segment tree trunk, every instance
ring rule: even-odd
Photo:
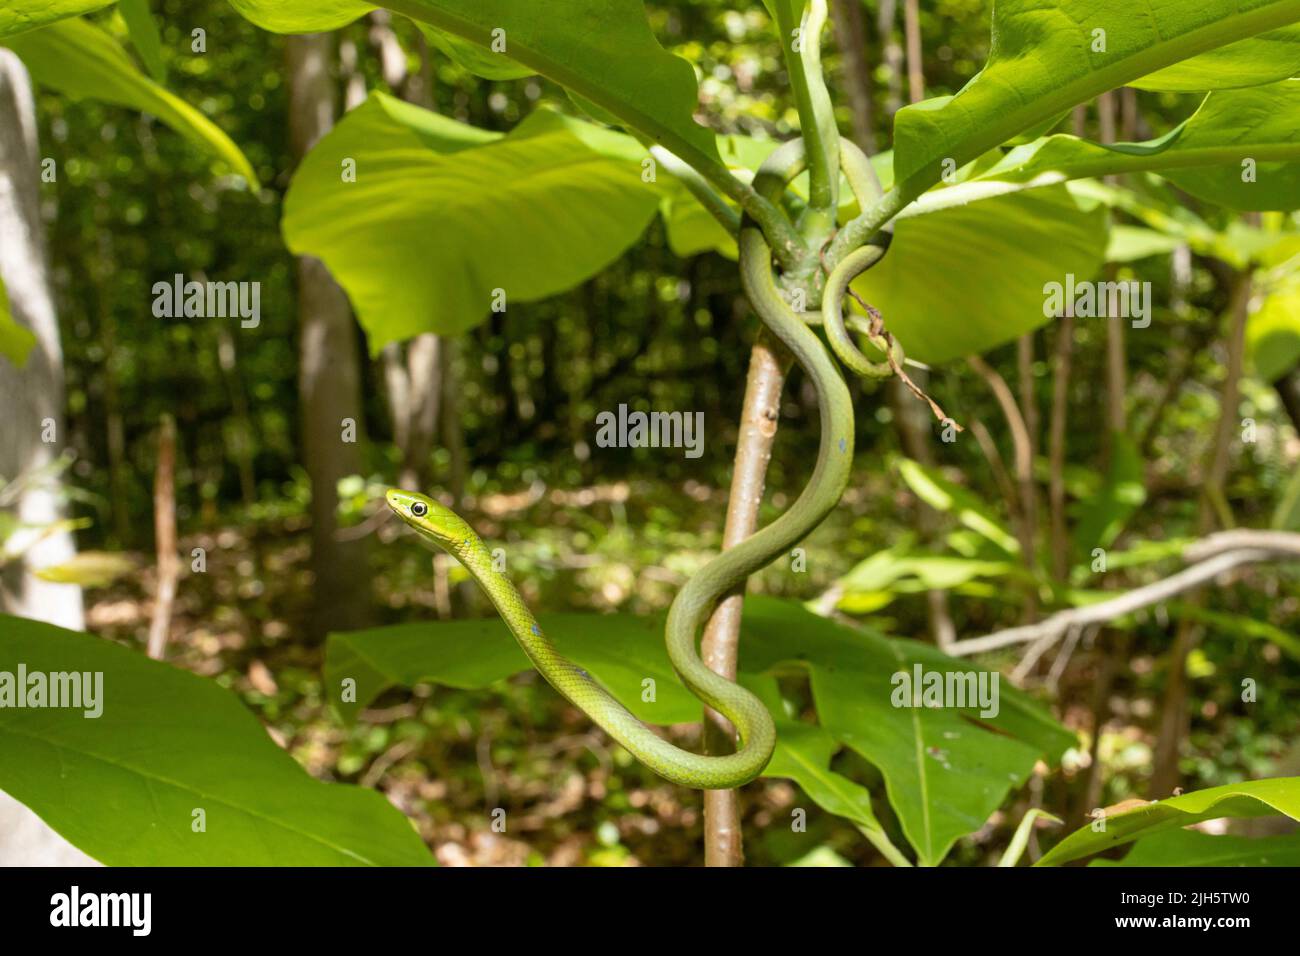
[[[754,533],[764,492],[766,473],[777,428],[781,394],[790,361],[788,353],[762,333],[752,348],[723,540],[723,549],[736,546]],[[704,791],[706,866],[739,866],[743,864],[743,846],[737,789]],[[701,645],[701,657],[709,668],[733,681],[737,671],[737,653],[745,583],[721,601],[707,623]],[[707,754],[726,754],[734,751],[735,732],[729,721],[707,707],[704,714],[704,747]]]
[[[9,480],[30,479],[16,502],[16,518],[25,525],[41,529],[62,519],[60,476],[48,473],[68,445],[63,415],[64,381],[61,347],[46,258],[44,232],[39,210],[39,158],[34,104],[28,77],[20,61],[8,51],[0,50],[0,278],[4,282],[14,320],[34,333],[37,340],[22,370],[0,359],[0,404],[5,410],[0,441],[0,475]],[[80,587],[41,581],[30,570],[61,563],[76,554],[72,534],[63,531],[38,541],[8,569],[4,579],[5,607],[12,614],[40,619],[79,631],[85,625]]]
[[[300,326],[300,397],[304,464],[311,480],[313,603],[311,633],[319,640],[328,630],[358,627],[365,621],[370,599],[365,539],[338,540],[337,485],[341,478],[361,472],[362,408],[360,397],[358,342],[347,297],[320,261],[307,256],[298,259],[298,291]],[[290,133],[294,157],[300,160],[334,122],[336,104],[334,85],[329,71],[333,58],[333,39],[328,33],[288,37],[287,44],[290,78]]]
[[[0,358],[0,475],[11,481],[51,467],[66,444],[62,354],[46,259],[44,234],[39,211],[39,157],[35,111],[29,77],[16,55],[0,48],[0,274],[14,319],[36,336],[36,342],[22,370]],[[67,561],[76,553],[72,534],[63,532],[42,539],[6,569],[0,585],[0,606],[8,613],[41,620],[78,630],[84,627],[83,597],[78,586],[41,581],[30,570]],[[7,866],[42,865],[94,865],[94,861],[69,844],[24,806],[0,792],[0,864]],[[15,502],[15,517],[26,524],[43,527],[61,519],[61,478],[55,474],[32,480]],[[42,440],[48,424],[52,429],[52,442]]]

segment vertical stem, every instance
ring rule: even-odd
[[[909,102],[913,104],[920,102],[924,97],[925,84],[923,69],[921,34],[919,19],[919,0],[905,0],[904,11],[904,25],[908,79]]]
[[[780,397],[791,358],[763,332],[752,346],[723,541],[723,549],[733,547],[754,533],[763,496],[767,469],[778,424]],[[737,790],[712,790],[704,792],[705,836],[705,861],[707,866],[739,866],[743,864],[743,846]],[[744,588],[743,584],[718,604],[705,629],[701,647],[702,660],[714,671],[734,681]],[[704,749],[709,755],[734,751],[735,729],[719,714],[706,708],[704,715]]]
[[[1065,585],[1068,572],[1070,543],[1065,517],[1065,491],[1064,470],[1065,464],[1069,389],[1074,327],[1074,318],[1068,313],[1059,321],[1049,436],[1049,503],[1053,577],[1059,585]]]
[[[1027,461],[1023,469],[1017,467],[1028,547],[1025,557],[1026,566],[1032,571],[1035,563],[1034,551],[1038,516],[1038,489],[1033,474],[1033,464],[1038,454],[1041,422],[1033,371],[1035,352],[1035,335],[1031,331],[1019,339],[1017,345],[1017,368],[1021,413],[1025,427],[1025,446]],[[1025,609],[1025,621],[1035,620],[1038,612],[1036,591],[1030,597]]]
[[[175,494],[175,422],[171,415],[164,415],[159,433],[158,456],[154,487],[155,538],[157,557],[157,582],[155,602],[147,644],[147,654],[151,659],[162,660],[166,647],[179,572],[177,544]]]
[[[1026,568],[1032,573],[1035,567],[1036,500],[1032,474],[1033,452],[1032,434],[1022,411],[1005,379],[979,355],[968,356],[967,362],[986,382],[993,394],[1007,422],[1012,438],[1014,453],[1014,468],[1019,493],[1020,509],[1013,513],[1014,526],[1021,549],[1021,556]],[[1029,581],[1025,591],[1025,616],[1027,620],[1035,620],[1037,613],[1037,588]]]
[[[777,5],[776,21],[787,71],[800,122],[800,131],[806,145],[809,176],[809,209],[819,214],[816,219],[834,218],[839,180],[839,156],[838,133],[820,62],[821,34],[827,15],[826,0],[809,0],[806,6],[807,14],[798,26],[789,19],[787,6]],[[769,239],[777,249],[777,238],[765,227]]]

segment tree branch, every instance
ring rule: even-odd
[[[1241,565],[1280,560],[1300,560],[1300,532],[1234,530],[1211,535],[1187,547],[1182,554],[1190,566],[1172,576],[1125,593],[1113,599],[1060,612],[1035,624],[1006,629],[984,636],[955,642],[947,651],[954,656],[971,655],[1021,643],[1042,641],[1050,644],[1071,630],[1094,624],[1105,624],[1145,607],[1158,604],[1209,581],[1221,574]]]
[[[769,461],[778,423],[780,398],[792,356],[765,333],[761,333],[752,348],[723,540],[723,549],[733,547],[752,535],[756,529]],[[706,866],[739,866],[743,864],[743,846],[737,790],[706,790],[704,796]],[[701,645],[701,657],[711,669],[733,681],[736,676],[738,643],[745,583],[741,584],[718,604],[706,626]],[[714,710],[704,710],[704,749],[708,754],[725,754],[734,751],[735,732],[729,722]]]

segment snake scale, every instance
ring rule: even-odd
[[[888,236],[852,252],[831,272],[824,285],[820,314],[795,312],[783,297],[773,275],[771,250],[761,229],[747,217],[738,236],[743,287],[764,325],[791,352],[817,390],[821,426],[820,447],[812,477],[794,504],[780,517],[739,544],[720,553],[689,579],[672,603],[666,623],[666,648],[674,669],[690,692],[733,723],[741,742],[734,754],[700,755],[678,747],[656,734],[582,669],[561,655],[507,577],[494,569],[490,551],[464,519],[426,495],[393,489],[386,494],[389,507],[425,541],[442,548],[458,559],[481,586],[537,670],[558,691],[649,768],[673,783],[697,789],[728,789],[754,780],[770,761],[776,742],[775,725],[765,705],[746,689],[713,672],[700,660],[696,639],[720,598],[791,548],[817,527],[837,504],[849,480],[854,444],[854,416],[849,392],[838,368],[810,324],[822,323],[836,356],[857,374],[879,377],[890,374],[889,365],[870,362],[858,352],[843,323],[842,300],[850,281],[877,262],[886,251]],[[797,139],[777,149],[757,172],[753,187],[774,202],[805,166],[803,143]],[[843,171],[860,203],[874,197],[879,188],[865,156],[849,142],[840,142]],[[892,343],[879,335],[874,342],[888,349]]]

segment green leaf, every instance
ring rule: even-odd
[[[75,584],[87,588],[100,588],[108,586],[121,577],[136,570],[136,561],[126,554],[100,551],[81,551],[69,560],[57,565],[45,567],[35,572],[36,577],[50,582]]]
[[[502,54],[492,52],[457,36],[422,24],[417,24],[429,42],[455,63],[474,75],[491,80],[506,81],[534,75],[535,71],[511,60]]]
[[[1162,137],[1143,143],[1099,144],[1068,135],[1056,135],[1013,149],[978,180],[1046,184],[1081,178],[1154,171],[1206,202],[1244,210],[1288,210],[1300,207],[1300,81],[1290,80],[1262,87],[1209,94],[1194,115]],[[1254,163],[1253,174],[1248,177],[1243,167],[1245,160]]]
[[[350,297],[375,353],[388,343],[424,332],[455,333],[475,326],[489,314],[496,288],[504,290],[507,303],[536,300],[567,290],[609,266],[637,239],[656,213],[660,193],[641,180],[644,150],[627,136],[546,110],[536,111],[507,136],[481,131],[379,93],[352,111],[303,159],[286,196],[282,231],[290,250],[322,259]],[[342,175],[347,164],[355,164],[355,182]]]
[[[1095,859],[1088,865],[1098,867],[1212,867],[1243,866],[1266,867],[1300,867],[1300,833],[1279,836],[1255,838],[1211,835],[1192,830],[1177,829],[1164,832],[1139,840],[1122,860]]]
[[[902,459],[899,464],[900,473],[904,480],[919,497],[937,511],[951,513],[966,527],[982,536],[1009,555],[1017,555],[1020,551],[1019,542],[987,505],[971,492],[944,478],[937,469],[927,467],[909,459]]]
[[[310,865],[430,865],[434,862],[409,822],[376,791],[316,781],[270,739],[265,730],[231,693],[209,680],[156,661],[106,640],[17,617],[0,616],[0,671],[17,675],[20,663],[28,673],[102,673],[101,716],[87,719],[85,709],[0,707],[0,787],[30,808],[74,845],[107,865],[215,866]],[[206,832],[193,830],[196,808],[205,811]]]
[[[1153,256],[1169,254],[1183,244],[1183,239],[1155,230],[1141,227],[1124,225],[1113,225],[1110,230],[1109,241],[1105,256],[1106,262],[1129,263]]]
[[[914,198],[938,180],[945,160],[952,160],[959,167],[1026,130],[1104,92],[1212,50],[1300,21],[1300,0],[1207,0],[1199,3],[1171,0],[1136,5],[1128,0],[1061,0],[1045,6],[1040,0],[999,0],[994,9],[990,57],[983,70],[954,97],[916,104],[898,112],[895,127],[895,177],[905,199]],[[1099,30],[1104,31],[1104,52],[1098,48]]]
[[[784,715],[783,705],[772,678],[747,678],[744,683],[762,699],[772,714],[778,730],[778,743],[764,776],[791,780],[799,785],[816,804],[829,812],[854,822],[874,832],[882,832],[872,807],[870,792],[860,784],[830,769],[831,760],[842,746],[821,726],[789,718]]]
[[[913,674],[917,666],[930,673],[974,673],[971,663],[946,657],[933,646],[910,640],[888,640],[816,617],[797,605],[748,598],[742,640],[743,668],[776,669],[800,662],[809,669],[819,725],[882,771],[889,799],[921,865],[937,865],[958,838],[981,827],[1013,787],[1022,786],[1038,759],[1057,757],[1076,740],[1015,688],[1000,686],[997,716],[981,717],[979,707],[909,708],[894,706],[895,673]]]
[[[1076,558],[1087,558],[1095,548],[1109,549],[1131,517],[1146,500],[1144,467],[1136,445],[1129,436],[1115,433],[1112,437],[1112,460],[1104,483],[1091,499],[1080,503],[1075,516],[1075,528],[1072,537]]]
[[[159,83],[166,83],[167,71],[163,60],[161,39],[157,23],[149,8],[149,0],[119,0],[117,9],[128,29],[132,45],[152,77]]]
[[[25,327],[19,324],[13,316],[3,281],[0,279],[0,355],[19,368],[23,367],[31,350],[36,344],[35,335]]]
[[[1060,818],[1040,808],[1035,807],[1030,809],[1023,817],[998,864],[1000,868],[1016,867],[1028,844],[1029,837],[1037,820],[1042,818],[1059,825],[1065,823]]]
[[[1300,469],[1296,469],[1292,474],[1280,498],[1271,520],[1270,527],[1275,530],[1288,531],[1300,531]]]
[[[488,49],[495,30],[505,31],[505,55],[584,98],[674,152],[692,165],[718,164],[712,134],[693,120],[699,96],[693,68],[684,60],[666,52],[653,35],[642,0],[419,0],[393,0],[384,7]],[[346,0],[230,0],[237,10],[255,23],[278,32],[306,32],[332,29],[369,11],[370,5]]]
[[[1300,638],[1284,629],[1246,615],[1211,610],[1188,602],[1170,601],[1165,606],[1170,616],[1177,620],[1192,620],[1209,625],[1218,633],[1238,635],[1251,639],[1269,641],[1294,660],[1300,661]]]
[[[1044,285],[1050,281],[1062,282],[1068,273],[1080,278],[1095,275],[1103,263],[1106,246],[1107,211],[1100,205],[1077,199],[1061,187],[1005,196],[898,221],[889,253],[878,264],[853,283],[853,288],[882,313],[888,330],[898,338],[910,358],[934,364],[990,350],[1052,320],[1045,307]]]
[[[369,13],[376,5],[354,0],[273,0],[230,0],[231,5],[244,17],[266,30],[278,33],[296,33],[329,32],[344,26]]]
[[[746,684],[760,689],[762,676],[805,667],[811,676],[819,727],[788,720],[777,710],[778,755],[765,773],[795,779],[819,805],[878,833],[866,791],[828,768],[836,743],[847,744],[883,771],[890,798],[923,862],[937,862],[958,837],[980,827],[1014,785],[1022,783],[1038,759],[1058,757],[1075,739],[1019,691],[1001,687],[998,716],[981,719],[977,709],[912,711],[891,705],[893,672],[921,663],[928,669],[970,671],[969,663],[948,658],[931,647],[912,641],[892,641],[817,617],[796,604],[760,597],[746,599],[742,630],[740,670]],[[482,687],[527,668],[527,661],[502,621],[497,618],[388,627],[328,636],[325,681],[332,704],[346,720],[387,688],[431,681],[458,687]],[[698,721],[701,704],[678,683],[663,646],[662,618],[640,619],[625,615],[542,615],[538,621],[564,655],[588,671],[642,720],[663,724]],[[656,701],[642,700],[643,680],[655,680]],[[344,686],[356,686],[355,702],[341,703]]]
[[[76,97],[85,97],[150,113],[179,133],[225,162],[252,186],[257,186],[257,177],[249,161],[229,137],[199,111],[144,75],[117,42],[100,28],[81,20],[66,20],[38,31],[20,36],[6,42],[22,59],[35,80],[58,91]]]
[[[1256,375],[1268,382],[1275,381],[1290,372],[1300,360],[1300,272],[1268,289],[1256,308],[1249,315],[1247,323],[1247,344]]]
[[[1058,865],[1119,846],[1141,837],[1211,819],[1222,818],[1245,818],[1281,814],[1300,821],[1300,777],[1267,779],[1221,786],[1174,797],[1114,815],[1087,825],[1064,839],[1038,861],[1039,866]],[[1093,831],[1093,826],[1103,822],[1106,828],[1100,832]]]
[[[1162,91],[1189,92],[1247,87],[1274,82],[1300,74],[1300,27],[1289,26],[1227,45],[1173,65],[1128,84],[1140,89]]]
[[[115,0],[7,0],[0,10],[0,39],[17,35],[65,19],[75,17],[112,5]]]
[[[464,689],[483,688],[531,666],[503,620],[494,618],[400,625],[333,634],[328,637],[325,674],[331,704],[344,721],[354,720],[357,713],[389,686],[409,687],[428,682]],[[664,724],[688,722],[700,719],[701,704],[678,682],[664,651],[662,620],[628,615],[540,614],[539,625],[555,639],[562,652],[592,674],[641,720]],[[656,700],[642,701],[642,680],[655,680]],[[344,702],[341,694],[344,680],[355,681],[355,701]]]

